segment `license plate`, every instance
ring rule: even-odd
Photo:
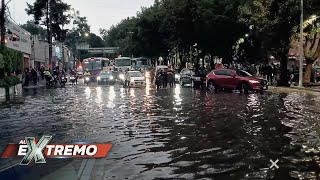
[[[198,77],[195,78],[196,81],[200,81],[200,78]]]
[[[107,81],[107,79],[104,79],[104,81]]]
[[[266,90],[268,88],[265,86],[264,85],[263,90]]]

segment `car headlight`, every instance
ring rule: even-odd
[[[120,74],[119,77],[119,79],[124,80],[125,78],[123,74]]]
[[[146,72],[145,75],[145,77],[150,77],[150,73],[148,72]]]
[[[85,80],[88,81],[91,79],[88,77],[86,77]]]
[[[112,76],[110,76],[110,79],[113,80],[115,78]]]
[[[130,79],[130,82],[134,82],[134,79]]]
[[[255,80],[249,80],[249,82],[253,84],[256,84],[261,83],[259,81]]]
[[[99,75],[97,78],[98,81],[102,79],[101,78]]]

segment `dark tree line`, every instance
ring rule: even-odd
[[[203,55],[208,54],[214,56],[218,56],[229,62],[235,58],[241,61],[258,62],[265,62],[271,55],[280,61],[282,65],[281,69],[283,84],[286,78],[288,53],[292,43],[296,38],[299,30],[300,6],[300,1],[294,0],[183,0],[156,0],[153,6],[148,8],[144,8],[134,17],[128,18],[107,30],[102,30],[103,39],[108,42],[110,46],[117,46],[121,47],[122,53],[128,55],[155,57],[164,56],[168,55],[170,50],[174,49],[182,54],[189,53],[191,47],[195,44],[197,44]],[[311,16],[319,14],[320,10],[320,1],[316,0],[305,0],[305,21]]]
[[[142,8],[135,17],[130,17],[113,26],[109,30],[103,29],[99,30],[102,38],[91,33],[88,38],[85,33],[89,32],[90,28],[85,17],[80,16],[78,12],[72,15],[65,13],[71,9],[70,5],[66,4],[61,0],[52,0],[56,15],[53,21],[54,37],[58,40],[65,38],[65,42],[71,47],[80,42],[87,41],[92,47],[107,46],[121,47],[121,55],[144,56],[154,58],[161,56],[166,57],[172,52],[179,53],[181,61],[188,61],[187,57],[191,49],[196,45],[202,57],[208,55],[221,57],[224,61],[229,62],[236,58],[241,62],[248,61],[252,63],[265,61],[272,55],[281,62],[282,81],[286,83],[288,54],[293,42],[297,40],[299,30],[300,0],[160,0],[156,0],[150,8]],[[320,56],[320,46],[318,40],[319,30],[317,21],[305,25],[304,33],[305,44],[304,53],[308,63],[307,69],[311,68],[310,64]],[[28,4],[27,13],[34,16],[34,21],[44,25],[48,25],[46,10],[48,0],[36,0],[33,5]],[[304,16],[306,21],[313,15],[320,15],[320,0],[304,0]],[[62,27],[70,22],[74,24],[74,28],[65,32]],[[304,81],[308,81],[308,69]]]

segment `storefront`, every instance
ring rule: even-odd
[[[30,68],[30,64],[31,46],[31,37],[30,33],[11,21],[10,20],[6,20],[6,46],[9,48],[14,49],[23,53],[23,60],[22,58],[24,68]]]

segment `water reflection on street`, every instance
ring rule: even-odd
[[[123,179],[127,178],[140,179],[168,178],[195,179],[205,178],[226,179],[285,179],[305,177],[311,179],[316,178],[318,172],[320,159],[319,129],[320,115],[320,97],[297,93],[283,94],[277,94],[267,93],[263,95],[259,94],[242,95],[235,93],[216,93],[179,87],[173,89],[135,88],[126,89],[118,85],[114,86],[84,86],[68,87],[64,89],[41,89],[34,91],[25,92],[23,97],[16,98],[9,103],[1,104],[0,109],[1,128],[0,151],[10,142],[17,142],[27,136],[34,136],[38,137],[44,134],[54,135],[52,143],[83,142],[112,143],[113,147],[106,158],[94,160],[89,175],[93,179]],[[50,160],[39,168],[50,169],[42,172],[41,177],[31,177],[38,179],[49,177],[59,174],[60,168],[68,166],[76,175],[80,168],[83,160],[58,160]],[[279,159],[279,169],[270,169],[270,159],[274,160]],[[0,160],[0,165],[13,162],[6,160]],[[70,175],[70,179],[77,177]]]

